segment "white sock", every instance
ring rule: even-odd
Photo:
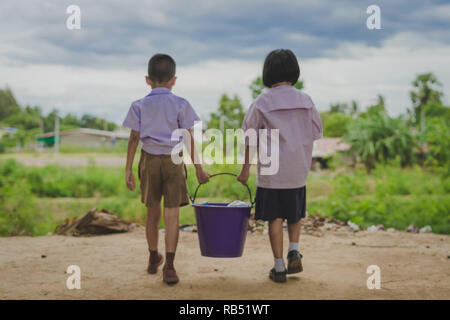
[[[281,272],[285,271],[285,263],[283,258],[275,258],[274,261],[274,267],[276,272]]]
[[[299,249],[298,242],[289,242],[289,246],[288,251],[289,252],[293,250],[299,251]]]

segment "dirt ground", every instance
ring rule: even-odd
[[[450,236],[427,234],[411,234],[403,232],[326,232],[323,238],[305,234],[301,238],[301,250],[303,254],[304,273],[289,276],[286,284],[272,283],[267,276],[273,262],[267,236],[259,233],[248,234],[246,245],[243,257],[231,259],[217,259],[201,257],[196,233],[180,231],[180,241],[175,263],[181,282],[172,288],[162,282],[161,270],[155,275],[148,275],[145,270],[148,257],[143,227],[132,232],[124,234],[80,238],[57,236],[0,238],[0,299],[450,299]],[[367,266],[376,264],[381,268],[381,290],[367,290]],[[78,265],[81,269],[81,290],[70,290],[66,288],[66,281],[69,276],[66,272],[68,265]],[[162,230],[160,241],[162,251],[164,234]]]

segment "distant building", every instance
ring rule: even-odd
[[[89,147],[113,146],[121,140],[128,141],[129,133],[122,131],[108,131],[95,129],[85,128],[79,128],[75,129],[62,131],[59,134],[60,138],[59,140],[61,145],[73,145]],[[55,142],[55,132],[49,132],[38,136],[37,141],[42,143],[46,146],[53,146]]]
[[[341,152],[349,150],[351,146],[350,144],[345,142],[341,137],[335,137],[331,138],[325,137],[318,140],[314,141],[312,156],[313,160],[312,165],[313,168],[319,162],[322,169],[327,167],[327,160],[332,156],[339,152]]]
[[[5,136],[3,135],[11,134],[11,135],[16,133],[18,129],[17,128],[9,127],[0,127],[0,137]]]

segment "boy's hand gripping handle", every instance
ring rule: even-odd
[[[246,187],[248,191],[250,199],[251,205],[253,206],[255,202],[253,200],[251,190],[248,184],[244,184]],[[193,205],[195,202],[195,201],[197,194],[199,187],[200,189],[201,184],[199,184],[196,189],[192,198],[191,196],[190,199]],[[226,175],[237,176],[236,174],[224,172],[225,173],[219,173],[213,174],[209,176],[211,178],[215,176],[222,175]]]

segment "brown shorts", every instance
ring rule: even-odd
[[[171,208],[184,206],[189,204],[189,200],[186,183],[186,175],[184,162],[178,165],[173,163],[170,155],[156,155],[150,154],[142,150],[138,170],[140,182],[141,196],[141,201],[148,207],[152,206],[160,202],[163,195],[164,197],[164,207]]]

